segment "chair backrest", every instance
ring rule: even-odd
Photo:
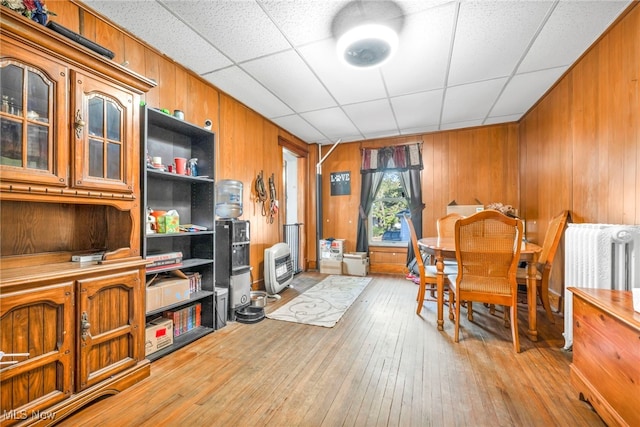
[[[439,238],[454,238],[455,234],[455,222],[459,219],[464,218],[464,216],[458,213],[450,213],[445,216],[438,219],[436,224],[437,228],[437,234]]]
[[[569,214],[569,210],[564,210],[551,220],[547,229],[541,251],[538,258],[538,264],[547,265],[551,266],[567,223]]]
[[[458,263],[458,285],[461,290],[469,290],[469,287],[480,293],[496,293],[504,296],[514,295],[517,289],[516,278],[517,267],[520,255],[523,225],[521,220],[509,217],[495,210],[485,210],[458,220],[455,224],[455,233],[456,255]]]
[[[417,265],[420,276],[424,276],[425,272],[424,262],[422,258],[420,249],[418,245],[418,241],[413,222],[410,216],[404,213],[404,217],[408,225],[412,245],[416,261],[416,265]]]

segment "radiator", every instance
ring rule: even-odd
[[[570,224],[565,233],[565,278],[564,282],[565,290],[569,287],[594,288],[624,290],[629,290],[634,287],[640,287],[640,225],[586,224]],[[565,291],[564,306],[564,326],[565,350],[571,349],[573,341],[573,297],[571,292]]]
[[[303,224],[301,223],[294,224],[287,224],[283,225],[284,237],[284,242],[290,246],[291,252],[291,258],[293,269],[293,273],[296,274],[300,273],[302,270],[300,263],[301,255],[301,231]]]

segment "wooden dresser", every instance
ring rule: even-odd
[[[570,368],[572,382],[582,398],[590,403],[609,426],[640,426],[640,313],[634,312],[631,292],[598,289],[568,288],[573,294],[573,320],[574,324],[573,361]]]

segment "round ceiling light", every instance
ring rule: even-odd
[[[390,28],[386,26],[378,24],[365,24],[351,29],[344,33],[339,39],[337,45],[337,52],[339,57],[348,65],[359,68],[363,68],[379,66],[390,59],[397,49],[398,41],[398,36],[396,32]]]

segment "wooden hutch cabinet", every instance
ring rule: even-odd
[[[153,82],[2,6],[0,10],[0,92],[2,96],[0,120],[0,353],[0,425],[50,425],[98,397],[116,393],[149,375],[149,362],[144,356],[145,312],[145,261],[141,256],[140,227],[141,222],[140,181],[140,101],[143,94],[154,86]],[[105,253],[102,260],[85,263],[72,262],[72,256],[94,252]]]

